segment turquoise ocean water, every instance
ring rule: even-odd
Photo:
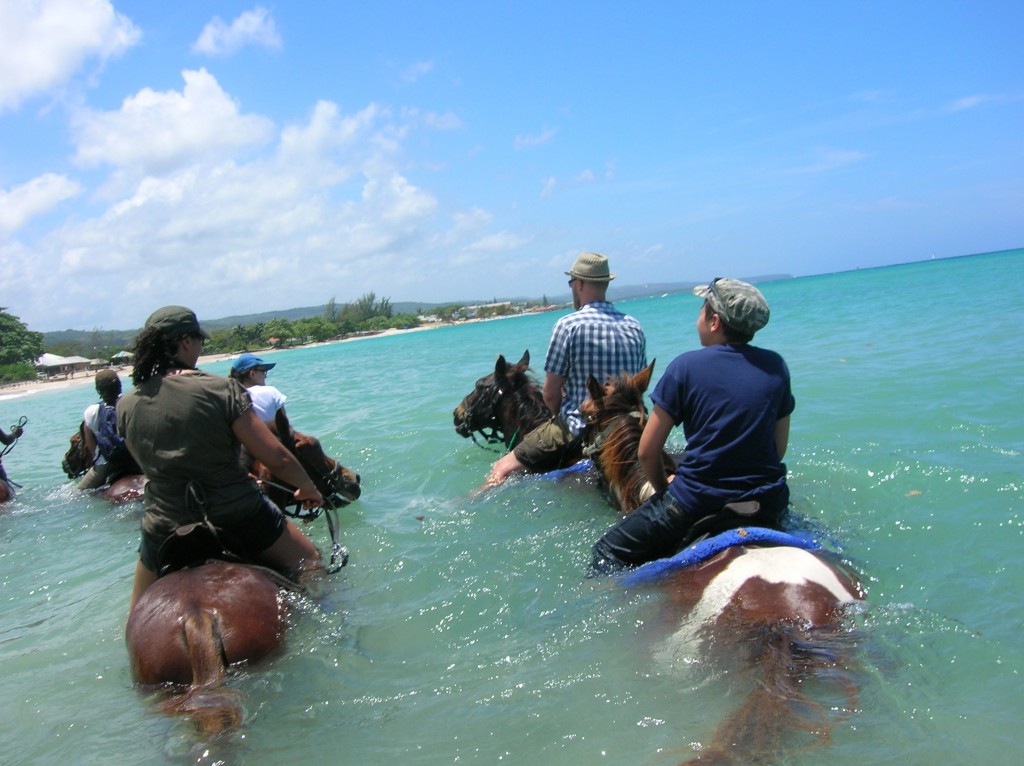
[[[701,658],[658,651],[670,630],[658,589],[627,590],[583,577],[593,541],[615,518],[593,487],[576,481],[520,480],[470,499],[495,456],[454,434],[450,412],[501,352],[515,361],[526,348],[540,368],[555,313],[275,353],[270,382],[289,394],[288,411],[297,428],[319,436],[327,450],[363,476],[364,497],[342,512],[342,535],[352,557],[318,604],[299,603],[286,654],[230,681],[246,695],[247,723],[231,737],[204,744],[184,722],[157,714],[131,683],[122,632],[138,537],[139,506],[116,508],[77,493],[59,471],[61,455],[93,392],[86,386],[19,396],[0,393],[0,424],[28,416],[27,433],[3,463],[24,489],[0,514],[0,761],[13,764],[330,764],[347,763],[674,764],[690,756],[743,691],[742,674]],[[1016,764],[1024,750],[1024,569],[1020,562],[1024,530],[1024,250],[775,282],[762,286],[774,313],[757,343],[781,351],[791,366],[797,400],[788,459],[795,514],[863,573],[869,603],[851,617],[863,665],[857,711],[837,728],[827,750],[793,754],[787,764]],[[620,303],[644,324],[657,378],[672,356],[698,345],[694,324],[700,300],[685,294]],[[330,540],[321,520],[307,530],[323,548]],[[206,368],[227,373],[225,361]]]

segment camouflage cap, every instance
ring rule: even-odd
[[[714,312],[719,314],[725,324],[740,332],[752,335],[761,329],[768,323],[770,316],[770,309],[762,293],[751,284],[731,278],[716,278],[709,285],[693,287],[693,293],[707,301]]]
[[[147,329],[153,327],[157,328],[167,336],[173,338],[193,334],[199,335],[206,339],[210,338],[209,334],[202,329],[194,312],[187,307],[172,305],[163,307],[154,312],[146,321],[145,325]]]

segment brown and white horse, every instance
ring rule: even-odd
[[[478,432],[488,444],[503,443],[510,451],[530,431],[551,418],[551,414],[544,401],[541,387],[529,373],[530,354],[527,349],[518,363],[510,366],[502,354],[497,357],[494,372],[477,380],[474,388],[453,411],[454,428],[461,437],[475,439]]]
[[[240,663],[253,664],[279,651],[283,646],[287,622],[287,603],[282,590],[298,587],[271,570],[234,561],[208,560],[204,552],[196,565],[180,568],[161,577],[142,594],[129,615],[125,633],[134,682],[144,685],[172,683],[179,688],[159,706],[164,712],[189,716],[206,736],[214,735],[241,723],[242,711],[239,695],[222,685],[228,669]],[[322,453],[318,440],[289,432],[282,442],[292,450],[329,505],[328,512],[359,497],[359,477]],[[271,476],[266,480],[287,495],[287,489]],[[330,534],[336,536],[333,521]],[[216,538],[205,538],[216,545]]]
[[[855,574],[810,542],[772,530],[739,528],[689,546],[671,559],[652,562],[622,576],[621,582],[628,587],[657,587],[668,595],[666,618],[673,626],[656,657],[669,663],[701,651],[709,661],[725,661],[722,651],[745,664],[752,674],[751,687],[744,700],[719,725],[709,744],[690,763],[735,763],[772,762],[793,749],[825,744],[833,727],[856,707],[857,688],[852,676],[855,665],[851,634],[844,627],[845,608],[866,596]],[[637,455],[643,399],[654,364],[634,376],[623,375],[602,385],[590,381],[591,402],[583,407],[594,434],[603,434],[593,460],[614,498],[637,498]],[[840,704],[825,704],[810,695],[832,691],[839,695]]]

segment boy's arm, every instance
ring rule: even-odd
[[[778,420],[775,427],[775,442],[780,461],[784,458],[787,449],[790,429],[790,415]]]
[[[659,405],[655,404],[642,433],[638,450],[638,459],[648,480],[656,492],[661,492],[666,488],[670,479],[664,472],[664,464],[662,455],[667,438],[674,425],[673,418]]]

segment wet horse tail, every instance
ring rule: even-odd
[[[218,620],[209,609],[192,608],[180,623],[180,638],[191,661],[192,679],[191,685],[185,690],[164,701],[159,707],[165,713],[185,716],[191,719],[205,736],[214,736],[239,725],[243,717],[243,708],[238,693],[223,685],[227,663]]]
[[[834,728],[855,712],[859,704],[858,688],[849,665],[853,648],[841,631],[828,628],[811,629],[792,623],[775,623],[748,637],[751,664],[757,671],[753,687],[740,704],[719,723],[708,747],[681,765],[771,763],[777,758],[827,746]],[[827,688],[829,702],[819,700]]]

